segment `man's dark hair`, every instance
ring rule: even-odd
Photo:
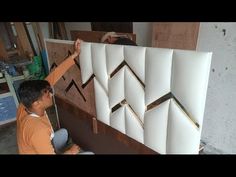
[[[43,93],[46,89],[50,88],[50,85],[48,81],[44,80],[29,80],[27,81],[23,81],[25,82],[21,83],[19,89],[18,87],[18,92],[20,100],[22,103],[26,108],[30,108],[33,102],[37,101],[38,99],[42,97]]]
[[[126,45],[138,46],[137,45],[135,42],[128,38],[120,37],[112,44]]]

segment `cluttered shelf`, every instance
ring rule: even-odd
[[[21,60],[21,62],[14,62],[11,59],[12,63],[8,63],[0,61],[0,109],[2,114],[0,114],[0,125],[2,125],[16,120],[16,112],[19,102],[18,94],[17,91],[20,85],[24,80],[39,79],[44,79],[45,77],[45,73],[43,68],[42,67],[42,62],[40,57],[36,56],[31,60]]]

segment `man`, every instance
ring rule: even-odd
[[[128,37],[127,35],[121,35],[117,34],[114,32],[110,32],[106,33],[101,39],[101,42],[104,43],[113,44],[126,45],[130,45],[137,46],[137,44],[129,38]]]
[[[74,45],[75,49],[74,53],[65,60],[52,72],[47,76],[45,80],[32,80],[24,81],[20,86],[18,90],[19,95],[21,103],[19,105],[17,112],[17,140],[19,152],[21,154],[55,154],[56,152],[52,143],[54,136],[54,132],[45,110],[53,104],[52,97],[52,90],[51,86],[54,86],[56,83],[64,74],[69,68],[75,64],[75,59],[80,53],[80,39],[77,39]],[[64,152],[64,154],[78,154],[80,150],[79,146],[74,144],[70,149]],[[65,129],[62,131],[63,133]]]

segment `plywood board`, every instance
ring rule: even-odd
[[[170,23],[166,23],[162,22],[164,23],[153,23],[152,45],[152,47],[164,48],[181,49],[195,50],[196,48],[198,35],[199,27],[200,22],[190,23],[184,23],[180,22]]]
[[[80,66],[75,64],[75,65],[70,68],[56,84],[54,88],[55,90],[55,94],[58,95],[64,99],[75,105],[79,108],[85,111],[94,116],[96,115],[95,111],[94,88],[93,81],[88,84],[85,88],[82,88],[81,74],[80,67]],[[73,42],[71,41],[55,40],[47,40],[45,41],[48,54],[48,59],[49,63],[50,71],[54,70],[56,66],[57,66],[63,61],[74,51],[73,46]]]
[[[79,38],[87,42],[91,42],[100,43],[100,41],[102,37],[102,36],[106,33],[108,32],[98,31],[86,31],[72,30],[71,33],[71,39],[73,40],[77,40],[75,39]],[[128,35],[130,39],[132,39],[135,43],[136,41],[136,34],[130,33],[116,33],[119,34],[123,34]]]

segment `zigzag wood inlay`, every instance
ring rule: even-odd
[[[55,62],[51,65],[50,70],[51,73],[52,69],[57,67],[58,66]],[[64,60],[72,54],[70,50],[68,50],[68,54],[67,55],[63,60]],[[79,68],[80,70],[80,66],[79,66],[77,61],[74,59],[75,63]],[[63,80],[65,81],[66,80],[64,76],[62,76]]]
[[[93,73],[92,76],[87,80],[89,81],[87,81],[83,84],[82,85],[83,90],[90,82],[95,76]]]
[[[192,117],[184,107],[173,94],[173,93],[170,92],[160,98],[151,103],[147,106],[147,110],[145,111],[148,111],[157,106],[161,104],[167,100],[173,98],[183,111],[191,121],[192,122],[193,122],[196,127],[197,125],[197,128],[199,128],[199,124],[195,121],[193,120],[196,120],[192,118]]]
[[[125,105],[127,105],[135,116],[135,117],[138,121],[142,127],[143,128],[144,128],[144,124],[143,123],[139,117],[135,112],[132,107],[128,104],[126,100],[125,99],[123,100],[119,103],[115,105],[112,109],[112,113],[119,109],[121,107]]]
[[[197,120],[193,118],[193,117],[187,110],[179,101],[172,93],[172,97],[176,102],[179,107],[180,105],[180,107],[187,116],[191,121],[193,123],[195,124],[193,125],[196,125],[198,129],[200,126],[195,120]]]
[[[147,110],[145,111],[148,111],[153,108],[159,105],[169,99],[172,98],[172,93],[170,92],[160,98],[151,103],[147,106]]]
[[[86,99],[82,93],[73,79],[72,80],[65,90],[65,94],[66,93],[70,90],[73,85],[74,85],[77,90],[85,102],[86,102]]]
[[[123,100],[119,103],[115,105],[112,109],[112,113],[119,109],[121,107],[125,104],[126,104],[126,100],[125,99]]]
[[[132,107],[128,104],[127,105],[131,110],[135,116],[135,119],[136,117],[138,121],[142,127],[143,128],[144,128],[144,124],[143,123],[139,117],[135,112]]]
[[[133,74],[143,87],[144,89],[145,87],[145,85],[139,78],[127,63],[124,59],[124,61],[110,74],[110,78],[112,78],[122,67],[126,65],[130,70]]]

